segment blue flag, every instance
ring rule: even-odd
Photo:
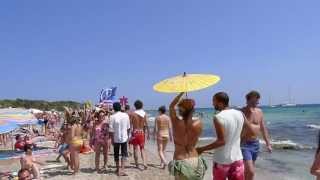
[[[112,102],[116,100],[116,93],[117,87],[113,87],[109,88],[106,88],[101,90],[100,95],[99,103],[100,101],[100,103],[103,102],[110,102],[110,101]]]

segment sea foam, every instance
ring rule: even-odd
[[[302,145],[291,140],[271,140],[271,144],[274,149],[278,149],[293,150],[308,150],[313,149],[313,147],[304,145]],[[260,139],[260,143],[265,145],[265,142],[261,140]]]
[[[309,125],[306,125],[306,127],[313,129],[320,129],[320,125],[311,124],[307,124]]]

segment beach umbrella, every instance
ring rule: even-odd
[[[3,134],[8,133],[18,128],[20,127],[16,124],[12,122],[8,122],[6,121],[0,120],[0,134]]]
[[[195,91],[210,87],[211,86],[219,82],[220,81],[220,77],[215,75],[207,74],[189,74],[183,73],[185,74],[166,79],[154,85],[153,89],[158,92],[169,93],[173,93],[188,92]]]
[[[8,122],[12,122],[15,123],[19,125],[33,125],[38,123],[38,119],[29,111],[24,109],[9,108],[7,109],[0,109],[0,120]]]

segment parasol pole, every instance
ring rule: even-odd
[[[187,75],[187,73],[185,71],[183,74],[184,79]],[[185,92],[186,99],[188,99],[188,92]],[[185,82],[185,84],[186,84],[186,83]]]

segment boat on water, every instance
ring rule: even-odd
[[[279,106],[284,107],[296,107],[298,105],[294,103],[285,103],[287,104],[282,104]]]
[[[269,97],[269,103],[268,107],[270,108],[274,108],[278,106],[273,104],[272,103],[272,99],[270,95]]]
[[[298,104],[294,103],[294,101],[292,97],[292,91],[290,86],[288,89],[288,102],[283,104],[280,104],[281,107],[296,107],[297,105]]]

